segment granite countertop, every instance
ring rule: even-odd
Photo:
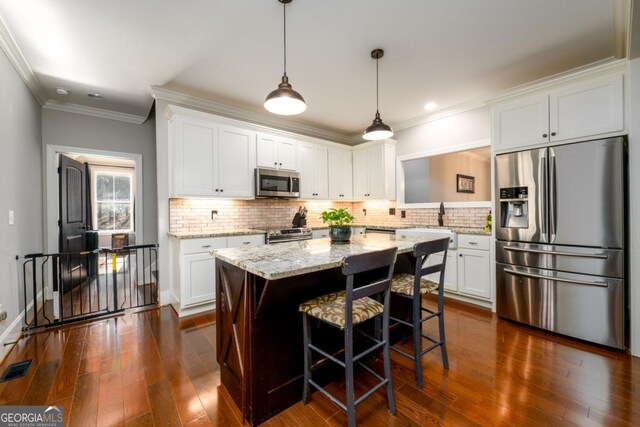
[[[389,229],[394,230],[412,228],[416,228],[445,229],[450,230],[458,234],[485,235],[491,235],[491,231],[486,231],[482,228],[462,227],[456,227],[425,225],[412,225],[390,226],[371,225],[363,224],[352,224],[353,227],[361,227],[374,230],[379,229]],[[328,229],[328,226],[320,226],[318,227],[309,227],[314,230]]]
[[[398,247],[398,253],[411,252],[415,243],[431,239],[423,237],[397,238],[393,235],[382,235],[381,234],[352,236],[350,244],[331,244],[329,238],[274,244],[220,249],[212,251],[213,256],[246,271],[269,280],[274,280],[334,268],[340,266],[341,260],[346,256],[365,253],[392,247]]]
[[[227,230],[214,231],[200,232],[178,233],[168,233],[169,237],[180,239],[187,239],[204,238],[217,237],[238,236],[247,235],[264,234],[267,232],[264,230],[250,229],[231,229]]]

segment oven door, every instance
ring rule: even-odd
[[[256,168],[256,197],[274,197],[295,198],[299,198],[299,173],[293,172]]]

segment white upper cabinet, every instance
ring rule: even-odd
[[[249,198],[254,196],[253,176],[253,172],[255,168],[255,140],[256,136],[254,132],[239,128],[223,125],[219,126],[219,140],[218,145],[217,168],[219,174],[218,183],[218,194],[222,197]]]
[[[218,194],[214,191],[218,186],[218,175],[214,165],[218,139],[218,125],[207,121],[185,117],[175,117],[172,126],[174,145],[173,178],[174,186],[173,191],[174,195],[187,196],[191,195],[214,196]]]
[[[259,133],[257,137],[257,165],[260,167],[294,170],[296,169],[296,141],[292,139],[284,138],[269,134]]]
[[[549,100],[547,94],[529,96],[504,104],[495,107],[493,113],[493,136],[496,151],[503,148],[515,148],[533,145],[543,143],[548,141],[549,115]]]
[[[555,89],[496,105],[493,109],[493,143],[496,151],[511,150],[552,142],[563,141],[616,133],[625,131],[624,108],[624,74],[616,73],[562,86]]]
[[[353,197],[353,169],[352,154],[350,150],[344,150],[336,148],[330,148],[328,155],[328,172],[329,194],[329,199],[338,201],[343,200],[350,201]]]
[[[353,178],[354,200],[369,200],[380,199],[395,200],[395,143],[382,141],[354,149],[353,154]]]
[[[304,199],[328,199],[328,148],[314,144],[300,143],[298,146],[298,157],[297,162],[300,174],[300,197]]]
[[[577,138],[584,136],[604,134],[624,130],[623,74],[615,74],[576,84],[551,92],[550,97],[550,141],[556,141]]]
[[[256,161],[256,133],[250,130],[219,124],[203,119],[174,115],[171,122],[171,135],[173,147],[172,171],[173,175],[173,185],[172,196],[198,196],[238,198],[250,198],[254,197],[253,177]]]

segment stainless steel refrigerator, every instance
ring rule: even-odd
[[[625,348],[626,299],[625,290],[625,144],[624,138],[610,138],[547,148],[497,155],[495,173],[496,210],[494,224],[496,228],[496,258],[497,314],[501,317],[577,338],[620,349]]]

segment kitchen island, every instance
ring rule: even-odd
[[[331,244],[329,238],[267,245],[215,250],[217,283],[216,298],[217,319],[216,334],[217,360],[220,366],[222,383],[240,409],[245,420],[254,425],[263,422],[301,399],[303,378],[302,318],[297,308],[299,304],[312,298],[344,288],[345,284],[340,268],[343,257],[395,247],[399,248],[395,272],[412,272],[414,260],[411,254],[414,243],[429,240],[428,237],[406,238],[379,234],[353,236],[349,244]],[[337,352],[343,345],[342,335],[327,327],[314,335],[321,347]],[[328,382],[343,370],[337,371],[331,366],[324,366],[313,375],[320,382]],[[407,313],[400,300],[391,304],[396,313]],[[363,283],[376,279],[376,271],[360,279]]]

